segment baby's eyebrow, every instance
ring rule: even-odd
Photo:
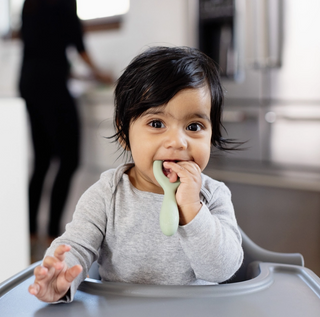
[[[189,114],[185,116],[186,121],[187,120],[189,119],[198,118],[203,119],[209,122],[210,123],[211,123],[211,119],[204,113],[191,113],[193,114]]]
[[[204,113],[189,113],[191,114],[187,114],[184,118],[186,120],[190,120],[196,118],[204,119],[210,123],[211,123],[211,119]],[[150,108],[143,113],[142,115],[163,115],[165,114],[164,107],[153,107],[155,108]]]
[[[163,107],[152,107],[154,108],[150,108],[143,113],[143,115],[148,115],[152,114],[150,115],[164,114],[164,112]]]

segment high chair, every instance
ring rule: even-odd
[[[301,254],[293,254],[277,253],[266,250],[255,244],[242,230],[244,257],[244,263],[234,277],[222,284],[201,286],[174,286],[131,284],[99,281],[98,266],[95,262],[88,273],[90,277],[83,281],[78,290],[72,303],[53,305],[44,303],[29,294],[27,290],[29,285],[34,281],[33,270],[40,262],[34,264],[22,272],[14,276],[0,285],[0,316],[54,316],[58,315],[79,317],[84,316],[119,316],[142,317],[146,316],[159,317],[194,316],[198,317],[215,316],[229,317],[233,316],[254,317],[301,316],[320,317],[320,278],[310,270],[304,267],[304,260]]]

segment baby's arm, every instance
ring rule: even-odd
[[[56,248],[53,257],[47,256],[44,258],[42,266],[36,267],[34,271],[35,279],[34,283],[29,286],[29,293],[35,296],[40,300],[46,302],[55,302],[61,299],[68,291],[73,280],[82,272],[82,268],[80,265],[76,265],[70,268],[69,269],[67,265],[64,260],[66,252],[70,251],[71,247],[67,245],[61,245]]]
[[[241,264],[243,259],[243,253],[241,245],[241,237],[234,214],[230,192],[225,185],[221,184],[217,187],[215,184],[211,183],[204,184],[206,195],[207,204],[201,205],[199,196],[202,182],[201,173],[199,166],[193,162],[164,162],[164,167],[171,170],[168,176],[171,182],[175,182],[179,176],[181,182],[176,194],[176,198],[180,214],[180,223],[179,232],[181,239],[181,244],[184,251],[189,260],[197,278],[213,282],[222,282],[228,279],[237,271]]]
[[[180,237],[181,245],[186,255],[189,259],[192,267],[197,278],[203,280],[218,283],[228,280],[239,268],[243,260],[243,251],[241,245],[241,234],[238,228],[231,199],[231,194],[228,188],[222,183],[216,182],[212,180],[204,175],[203,180],[203,186],[201,192],[202,202],[203,206],[193,221],[186,226],[180,226],[178,230]]]

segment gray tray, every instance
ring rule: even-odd
[[[73,303],[52,305],[41,302],[29,294],[27,290],[29,285],[33,282],[33,271],[34,265],[0,285],[0,317],[31,316],[61,316],[66,317],[70,316],[79,317],[83,316],[142,317],[146,316],[159,317],[193,316],[197,317],[218,316],[227,317],[231,316],[258,317],[297,316],[320,317],[320,278],[310,270],[301,266],[262,262],[253,262],[250,266],[249,280],[235,283],[212,286],[171,286],[141,285],[117,283],[107,283],[92,279],[86,279],[81,285],[77,292]]]

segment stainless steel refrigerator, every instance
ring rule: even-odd
[[[320,1],[315,0],[199,0],[199,48],[213,57],[219,65],[223,79],[226,100],[224,121],[229,137],[247,141],[247,151],[242,151],[232,157],[303,166],[320,167]]]
[[[225,137],[247,142],[242,146],[244,150],[223,154],[215,152],[206,171],[211,176],[226,183],[231,190],[237,216],[239,223],[252,239],[267,248],[276,251],[291,252],[300,251],[305,257],[307,265],[320,275],[320,79],[320,0],[198,0],[197,22],[198,47],[213,58],[219,66],[225,90],[225,107],[223,123],[226,128]]]

